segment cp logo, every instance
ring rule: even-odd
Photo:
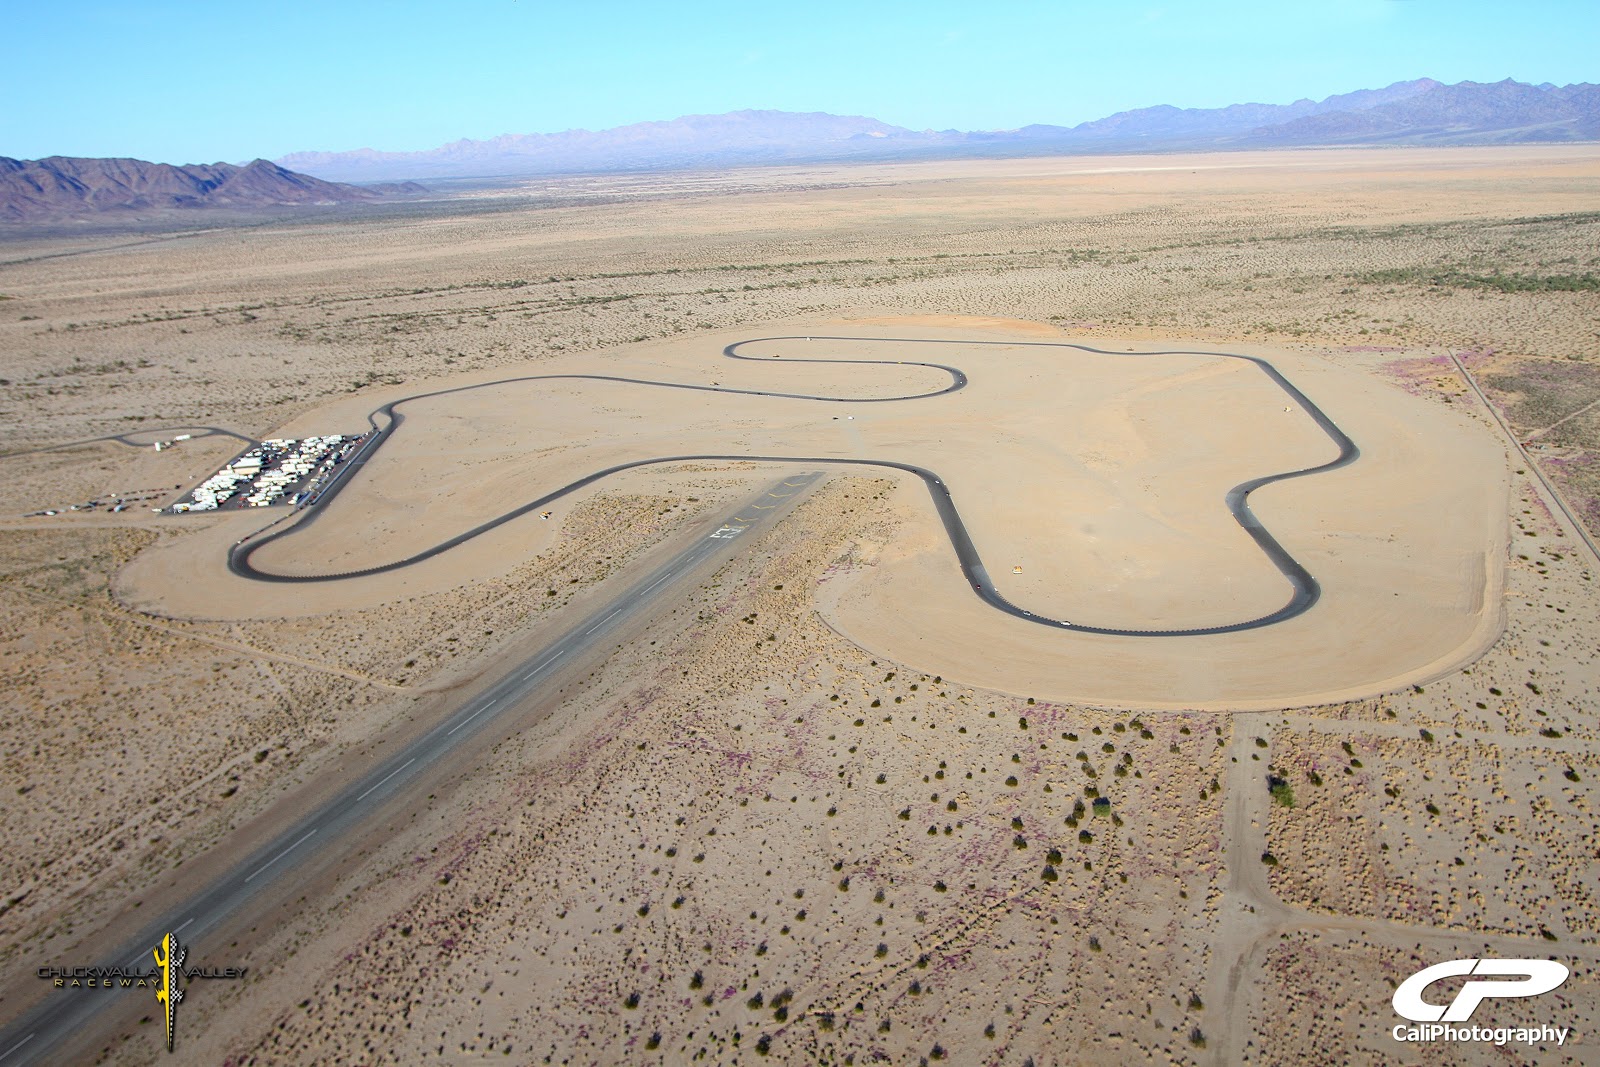
[[[1412,975],[1397,988],[1392,998],[1393,1009],[1400,1015],[1414,1022],[1466,1022],[1484,999],[1530,997],[1548,992],[1560,986],[1569,975],[1568,967],[1558,962],[1536,959],[1459,959],[1430,966]],[[1467,982],[1449,1006],[1435,1005],[1422,999],[1422,993],[1428,986],[1442,979],[1467,975],[1475,980]],[[1477,980],[1481,976],[1519,976],[1515,981]]]

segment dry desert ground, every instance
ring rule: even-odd
[[[791,473],[824,473],[781,519],[752,530],[623,635],[496,724],[339,850],[320,856],[191,953],[210,966],[248,966],[245,981],[190,985],[174,1063],[1595,1063],[1599,1009],[1600,606],[1588,530],[1600,528],[1600,150],[1581,145],[949,162],[541,181],[381,214],[141,234],[22,236],[0,244],[0,815],[0,1019],[49,995],[35,968],[88,959],[403,741]],[[265,571],[324,575],[400,561],[600,467],[671,456],[599,481],[411,567],[317,584],[262,584],[228,571],[227,548],[284,513],[153,514],[242,448],[240,440],[358,432],[391,400],[406,419],[316,520],[251,557]],[[1556,995],[1485,1003],[1474,1023],[1571,1027],[1563,1047],[1423,1046],[1393,1041],[1393,987],[1424,965],[1469,956],[1553,957],[1573,972]],[[1075,632],[1000,613],[972,593],[922,480],[887,461],[927,467],[950,491],[999,595],[1039,616],[1113,630],[1211,630],[1276,612],[1291,586],[1222,504],[1235,484],[1329,463],[1339,448],[1306,408],[1242,355],[1267,361],[1360,447],[1355,463],[1256,489],[1251,510],[1321,586],[1310,610],[1265,627],[1181,637]],[[78,1052],[128,1065],[167,1060],[154,1007],[130,999]],[[137,502],[124,512],[64,510],[112,496]]]

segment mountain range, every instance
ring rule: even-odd
[[[859,116],[751,110],[640,123],[600,131],[574,130],[551,134],[509,134],[487,140],[461,140],[422,152],[299,152],[271,162],[170,165],[133,160],[54,157],[29,161],[0,157],[0,222],[25,223],[183,215],[188,208],[219,208],[254,213],[376,201],[428,191],[409,179],[486,178],[725,167],[756,164],[1207,150],[1337,145],[1455,145],[1600,140],[1600,86],[1463,82],[1450,86],[1427,78],[1283,105],[1248,103],[1213,109],[1183,109],[1165,105],[1127,111],[1073,126],[1037,124],[1004,131],[912,130]]]
[[[576,130],[547,134],[509,134],[487,140],[462,140],[421,152],[383,152],[367,148],[345,152],[299,152],[278,159],[282,166],[331,180],[360,181],[401,178],[458,178],[675,169],[768,163],[885,160],[900,158],[998,156],[1359,144],[1437,145],[1587,140],[1600,138],[1600,86],[1584,83],[1561,87],[1515,82],[1443,84],[1427,78],[1283,105],[1248,103],[1213,109],[1183,109],[1164,105],[1123,112],[1073,126],[1038,124],[1005,131],[910,130],[867,117],[751,110],[640,123],[598,131]]]
[[[358,186],[332,182],[291,171],[261,158],[241,166],[225,163],[176,166],[135,160],[58,157],[24,161],[0,156],[0,220],[19,222],[49,221],[114,212],[131,214],[189,208],[228,208],[250,210],[373,201],[394,194],[424,192],[423,187],[412,183]]]

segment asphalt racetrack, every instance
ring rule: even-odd
[[[1147,355],[1191,355],[1242,360],[1254,365],[1314,421],[1337,449],[1337,455],[1324,464],[1252,478],[1233,487],[1224,496],[1223,505],[1287,581],[1291,593],[1282,607],[1258,617],[1205,627],[1177,629],[1130,629],[1044,616],[1013,603],[997,591],[946,484],[935,471],[901,461],[789,455],[706,454],[653,457],[600,469],[406,558],[360,570],[310,575],[271,572],[252,565],[251,558],[263,545],[290,537],[318,518],[321,506],[339,493],[405,421],[400,407],[411,401],[519,382],[570,380],[605,381],[652,387],[852,404],[913,402],[960,391],[969,384],[966,373],[943,363],[903,360],[786,359],[785,363],[922,366],[949,374],[950,384],[943,389],[891,397],[848,398],[655,381],[603,375],[547,375],[525,376],[414,395],[382,405],[367,417],[374,431],[359,453],[347,461],[339,478],[293,526],[243,539],[230,550],[228,565],[232,573],[252,580],[287,583],[329,582],[392,572],[429,559],[615,473],[645,466],[701,461],[737,461],[864,466],[895,469],[917,475],[925,484],[965,577],[977,597],[999,612],[1042,626],[1081,633],[1139,637],[1189,637],[1231,633],[1268,626],[1299,616],[1316,604],[1322,591],[1314,576],[1281,545],[1250,510],[1249,495],[1263,486],[1334,470],[1354,463],[1361,453],[1352,439],[1266,359],[1240,354],[1174,350],[1140,353],[1114,352],[1066,342],[975,341],[954,342],[930,339],[836,337],[813,335],[805,340],[867,342],[900,345],[968,344],[1062,348],[1118,358],[1136,358]],[[745,345],[801,338],[775,337],[744,340],[724,347],[724,357],[763,363],[770,360],[739,354]]]
[[[1290,595],[1281,608],[1259,617],[1199,629],[1131,630],[1043,616],[1011,602],[997,593],[945,480],[934,470],[898,460],[743,454],[654,456],[597,470],[411,556],[362,570],[313,575],[274,573],[255,566],[250,558],[262,545],[291,536],[319,518],[323,504],[361,474],[363,466],[404,423],[403,406],[410,401],[512,382],[580,379],[843,404],[906,403],[965,389],[968,375],[946,364],[905,360],[783,360],[788,363],[916,365],[949,375],[944,389],[895,397],[851,398],[772,392],[594,375],[531,376],[419,394],[385,404],[367,416],[375,431],[314,506],[296,513],[233,546],[227,563],[235,575],[262,582],[297,583],[331,582],[400,570],[446,551],[622,470],[695,461],[748,461],[778,463],[811,471],[789,476],[730,514],[667,562],[642,575],[564,633],[456,708],[402,749],[377,762],[327,802],[295,818],[215,881],[155,920],[99,962],[104,966],[148,968],[151,946],[169,931],[185,942],[198,941],[244,909],[267,887],[293,875],[316,856],[335,855],[384,803],[412,792],[446,756],[537,695],[547,695],[558,672],[603,652],[619,628],[648,615],[665,592],[729,551],[756,525],[770,526],[829,466],[848,465],[894,469],[918,476],[926,487],[964,575],[977,597],[995,610],[1046,627],[1091,634],[1166,637],[1220,634],[1265,627],[1304,613],[1316,603],[1321,591],[1314,577],[1260,524],[1249,508],[1249,494],[1264,485],[1332,470],[1354,462],[1360,453],[1353,441],[1268,361],[1253,356],[1181,351],[1148,354],[1214,356],[1244,360],[1255,366],[1312,419],[1335,446],[1338,455],[1324,464],[1249,479],[1227,491],[1222,503],[1289,583]],[[51,1061],[52,1054],[91,1040],[100,1012],[125,1000],[91,995],[48,995],[0,1034],[0,1064]],[[1097,355],[1137,358],[1139,354],[1112,352],[1062,342],[959,342],[1070,348]],[[926,346],[953,342],[891,338],[880,343]],[[723,349],[728,358],[767,362],[739,354],[746,340]],[[812,337],[816,342],[879,339]]]

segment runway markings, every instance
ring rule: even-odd
[[[0,1060],[10,1057],[14,1053],[25,1045],[34,1038],[37,1034],[30,1034],[15,1044],[3,1054],[0,1054]],[[137,964],[137,959],[134,963]]]
[[[597,631],[618,614],[622,611],[622,607],[618,607],[598,621],[584,633],[591,634]]]
[[[450,736],[477,717],[485,711],[493,707],[499,701],[498,699],[480,707],[479,709],[459,722],[446,732],[446,736]]]
[[[364,817],[351,814],[352,810],[418,761],[414,755],[359,793],[353,801],[337,800],[320,812],[311,815],[305,820],[325,822],[338,841],[341,820]],[[683,552],[626,606],[633,606],[635,602],[678,575],[685,564],[698,563],[712,556],[715,550],[702,541]],[[287,858],[324,828],[317,825],[262,864],[243,880],[243,884],[251,883]],[[453,735],[487,712],[491,713],[520,697],[518,693],[504,692],[492,699],[483,699],[477,709],[450,727],[444,736]],[[49,1028],[34,1030],[0,1053],[0,1062],[6,1062],[43,1033],[51,1044],[58,1039]],[[222,910],[199,910],[174,928],[173,933],[182,932],[203,917],[213,926],[222,915],[229,914],[236,905],[221,905]],[[709,536],[725,539],[737,536],[763,517],[749,518],[739,515]],[[524,682],[531,680],[564,655],[564,651],[556,651],[547,656],[534,667],[517,677]],[[626,609],[620,604],[584,632],[591,635],[604,627]],[[811,474],[794,483],[781,483],[792,488],[807,484],[819,475]],[[125,965],[129,968],[138,967],[146,954],[142,951]],[[218,905],[193,899],[189,906],[216,909]],[[773,498],[784,499],[794,494],[769,493]],[[773,505],[752,505],[757,509],[770,510]],[[503,683],[498,688],[509,689],[510,685]]]
[[[563,652],[556,652],[541,662],[519,676],[520,680],[526,681],[536,675],[550,663],[562,656]]]
[[[316,833],[317,829],[313,828],[273,858],[265,863],[245,879],[246,884],[251,881],[286,856]]]
[[[413,757],[400,766],[396,768],[378,782],[359,795],[356,799],[358,803],[414,762],[415,758]]]

